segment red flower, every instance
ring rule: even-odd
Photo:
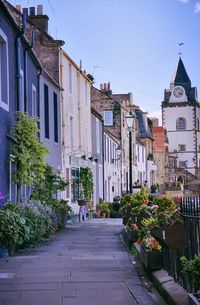
[[[150,199],[148,198],[144,201],[144,205],[147,205],[150,201]]]
[[[182,200],[181,197],[177,197],[175,200],[176,203],[181,203]]]

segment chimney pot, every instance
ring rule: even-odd
[[[108,90],[110,90],[110,82],[108,82],[107,87]]]
[[[37,5],[37,15],[43,15],[43,5],[39,4],[41,5]]]
[[[21,13],[21,5],[16,5],[16,9]]]
[[[35,16],[35,7],[30,7],[30,16]]]
[[[28,8],[23,8],[23,14],[27,16],[28,16]]]
[[[108,84],[104,83],[104,90],[107,90],[107,85]]]
[[[103,90],[103,84],[101,82],[100,86],[100,90]]]

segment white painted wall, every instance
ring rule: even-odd
[[[104,185],[105,201],[108,202],[113,202],[114,195],[115,196],[121,196],[121,175],[120,177],[121,169],[121,158],[122,157],[118,157],[118,153],[116,150],[117,146],[118,148],[118,143],[111,138],[108,133],[104,133],[104,138],[106,141],[105,153],[104,158]],[[115,160],[118,159],[119,158],[119,160]]]
[[[60,75],[61,85],[64,90],[61,94],[62,108],[62,139],[63,143],[62,152],[62,161],[63,177],[66,178],[66,168],[69,168],[69,180],[71,180],[71,168],[74,166],[78,168],[81,166],[88,166],[88,164],[93,168],[91,163],[87,164],[82,162],[81,156],[92,152],[91,133],[91,116],[90,105],[91,107],[90,98],[90,81],[87,77],[66,53],[61,49],[60,56]],[[67,198],[66,197],[66,192],[63,192],[63,198],[68,200],[74,211],[76,214],[78,211],[78,203],[71,203],[71,187],[69,190],[69,197]]]

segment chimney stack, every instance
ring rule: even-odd
[[[37,15],[35,15],[35,7],[30,7],[29,10],[29,17],[33,23],[34,24],[37,26],[43,31],[47,33],[48,33],[48,21],[49,19],[47,15],[43,15],[43,5],[38,5],[37,8]]]
[[[23,8],[23,14],[27,16],[28,16],[28,8]]]
[[[43,5],[37,5],[37,15],[43,15]]]
[[[35,7],[30,7],[29,11],[30,9],[30,16],[35,16]]]
[[[21,13],[21,5],[16,5],[16,9]]]

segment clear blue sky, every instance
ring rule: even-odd
[[[178,61],[179,42],[183,42],[182,59],[193,85],[200,89],[200,3],[195,0],[75,0],[9,0],[13,5],[20,4],[24,7],[43,4],[45,13],[49,16],[49,29],[51,36],[65,41],[64,49],[77,64],[82,60],[83,68],[88,73],[94,74],[95,86],[99,89],[99,84],[110,81],[113,93],[122,93],[133,92],[134,102],[150,114],[160,110],[164,89],[169,87],[169,83]]]

